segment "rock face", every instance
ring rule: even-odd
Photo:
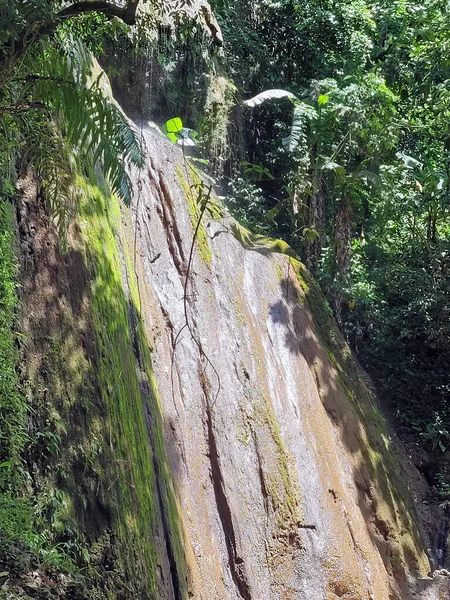
[[[307,272],[283,244],[253,238],[210,203],[191,247],[198,216],[210,192],[177,149],[153,130],[147,130],[148,168],[136,176],[136,195],[126,230],[139,287],[140,307],[152,352],[153,366],[161,400],[166,449],[174,482],[184,539],[185,571],[172,564],[175,598],[191,597],[200,600],[332,599],[373,600],[450,597],[446,573],[427,579],[429,567],[403,471],[395,456],[396,450],[366,379],[334,326],[327,305]]]
[[[415,478],[402,450],[379,411],[368,380],[335,327],[329,307],[310,275],[284,242],[253,235],[231,219],[215,201],[208,179],[203,181],[181,152],[153,128],[144,131],[148,152],[147,166],[135,176],[135,204],[121,213],[117,200],[81,178],[82,202],[68,236],[68,252],[63,255],[31,174],[23,179],[16,217],[21,265],[21,371],[30,391],[29,435],[58,441],[57,449],[36,445],[29,455],[30,495],[42,500],[57,498],[66,510],[55,534],[76,539],[88,560],[84,583],[36,565],[37,571],[7,563],[14,576],[0,586],[10,599],[29,593],[35,597],[90,598],[125,600],[388,600],[441,600],[450,598],[449,572],[442,569],[429,576],[430,562],[424,548],[438,548],[430,558],[438,568],[447,566],[448,515],[431,525],[423,503],[418,518],[407,483]],[[423,537],[420,524],[438,533],[438,542]],[[425,496],[415,481],[413,493],[419,500]]]

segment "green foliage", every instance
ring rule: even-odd
[[[421,431],[420,435],[426,442],[430,442],[432,451],[436,450],[438,447],[442,452],[446,451],[450,438],[450,433],[444,425],[441,418],[438,413],[435,413],[434,421],[426,424],[425,431]]]
[[[269,223],[266,222],[265,215],[268,211],[265,208],[264,199],[260,188],[254,183],[243,178],[239,177],[231,182],[226,199],[227,205],[234,217],[238,219],[244,226],[249,227],[258,233],[269,233]]]
[[[21,455],[27,440],[25,423],[26,405],[24,399],[19,391],[18,378],[16,370],[17,358],[15,327],[16,317],[16,309],[18,301],[16,285],[16,263],[14,251],[13,216],[13,210],[8,200],[0,200],[0,374],[0,494],[6,493],[17,488],[22,483],[22,464]]]
[[[0,531],[1,539],[0,552],[5,551],[11,542],[27,544],[29,547],[36,546],[39,538],[33,527],[34,523],[34,512],[31,506],[27,500],[8,495],[2,494],[0,497]]]
[[[448,501],[450,497],[450,474],[448,468],[444,467],[437,472],[435,477],[434,490],[436,495],[439,500],[444,501]]]
[[[65,29],[55,40],[31,48],[21,61],[14,62],[14,53],[0,71],[0,78],[4,84],[0,94],[0,137],[5,143],[6,152],[0,164],[0,177],[4,180],[14,174],[14,164],[19,156],[23,165],[32,165],[39,176],[43,192],[63,237],[71,213],[76,203],[76,192],[74,184],[75,159],[91,171],[99,172],[94,167],[99,165],[112,190],[127,203],[131,201],[132,188],[128,173],[129,165],[142,165],[142,152],[138,133],[113,100],[103,73],[96,66],[90,53],[79,40],[73,40]],[[24,23],[20,20],[21,8],[15,7],[18,31],[14,35],[20,36]],[[10,51],[7,41],[3,47],[4,54]],[[45,7],[39,6],[44,12],[40,18],[45,19]],[[24,5],[24,16],[29,13]]]
[[[15,258],[13,208],[7,200],[1,198],[0,206],[0,400],[0,560],[14,565],[19,572],[21,568],[26,569],[41,562],[53,566],[57,565],[67,571],[72,570],[73,564],[69,556],[54,544],[52,539],[44,532],[48,532],[48,523],[40,518],[39,511],[33,500],[25,495],[26,472],[23,456],[29,450],[31,441],[28,436],[26,418],[29,408],[17,374],[18,361],[16,325],[16,311],[18,302],[16,274],[17,267]],[[50,430],[44,430],[35,443],[41,444],[41,451],[47,448],[49,452],[58,452],[60,439]]]
[[[356,308],[347,312],[345,327],[351,341],[358,344],[358,349],[366,363],[377,377],[386,394],[394,400],[398,414],[405,425],[412,425],[432,450],[446,447],[445,437],[436,437],[437,433],[446,431],[449,426],[448,400],[450,389],[447,364],[450,359],[450,327],[448,312],[450,303],[449,270],[449,247],[441,244],[439,248],[433,248],[432,254],[416,245],[417,241],[410,235],[401,240],[407,233],[402,226],[390,231],[391,241],[381,256],[374,245],[356,249],[355,253],[367,266],[365,272],[360,274],[352,270],[352,278],[361,282],[359,288],[353,283],[345,297],[356,300]]]
[[[118,19],[109,19],[102,12],[80,15],[78,18],[67,21],[60,27],[60,34],[62,39],[67,40],[76,40],[80,41],[97,57],[104,55],[111,46],[111,44],[118,45],[122,45],[127,38],[133,33],[130,27]]]
[[[305,122],[312,121],[317,118],[317,113],[314,108],[303,102],[298,101],[294,103],[292,123],[290,134],[285,138],[283,138],[283,147],[290,152],[294,151],[297,147],[301,136],[305,127]],[[322,99],[324,96],[320,96]]]
[[[262,165],[275,177],[258,179],[248,168],[234,175],[229,202],[234,214],[255,231],[267,231],[288,241],[318,278],[350,343],[393,403],[402,422],[430,450],[440,452],[446,444],[442,433],[450,430],[448,364],[450,360],[449,289],[450,194],[448,150],[450,143],[448,124],[450,118],[448,6],[432,0],[411,3],[325,2],[285,0],[275,3],[258,2],[250,8],[245,2],[215,2],[215,7],[220,16],[229,55],[227,65],[236,85],[247,94],[258,93],[243,104],[251,107],[235,125],[242,128],[246,163]]]
[[[247,161],[243,161],[242,165],[244,168],[244,174],[248,176],[249,174],[252,180],[261,182],[265,179],[273,180],[274,176],[270,173],[269,169],[260,163],[258,164],[252,164]]]
[[[302,3],[295,0],[284,0],[275,3],[259,1],[251,5],[243,0],[229,2],[213,2],[212,5],[218,16],[224,35],[225,47],[229,54],[229,63],[232,76],[239,88],[256,92],[268,88],[283,88],[288,83],[295,83],[298,90],[314,78],[334,77],[363,72],[370,55],[375,25],[370,9],[363,0],[353,0],[349,2],[308,0]]]

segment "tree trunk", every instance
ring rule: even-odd
[[[342,287],[348,279],[350,264],[351,236],[351,201],[350,196],[343,191],[339,204],[335,219],[333,241],[333,261],[331,277],[332,281],[330,292],[332,303],[336,318],[340,327],[342,327],[341,307],[342,301]]]
[[[317,183],[315,191],[312,196],[309,197],[308,202],[307,222],[306,226],[312,234],[304,241],[305,251],[305,257],[306,265],[311,272],[316,273],[321,256],[322,244],[322,239],[324,231],[324,217],[325,213],[324,208],[325,197],[324,190],[324,183],[321,177]],[[314,235],[315,231],[319,235]]]

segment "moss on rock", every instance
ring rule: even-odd
[[[186,176],[181,168],[177,168],[180,183],[188,203],[188,208],[192,226],[194,232],[197,227],[201,212],[201,204],[205,199],[205,192],[204,185],[199,175],[193,167],[189,165],[189,174]],[[200,256],[205,264],[209,266],[212,260],[212,254],[204,224],[200,223],[197,233],[196,242]],[[186,177],[192,177],[192,182],[191,184]]]

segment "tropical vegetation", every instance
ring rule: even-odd
[[[62,0],[4,0],[0,5],[0,531],[0,561],[17,551],[70,573],[80,561],[86,546],[63,550],[54,531],[42,542],[44,511],[26,500],[28,481],[23,452],[31,447],[26,424],[31,406],[17,368],[20,337],[16,330],[18,296],[13,224],[18,177],[31,172],[63,242],[72,216],[88,214],[87,202],[99,203],[107,219],[104,199],[112,194],[129,204],[132,194],[130,169],[144,164],[140,132],[115,101],[100,62],[110,77],[112,87],[130,115],[158,119],[174,142],[196,144],[205,168],[225,190],[230,211],[249,228],[287,241],[320,283],[342,331],[396,416],[404,438],[421,443],[436,464],[429,479],[439,497],[449,498],[449,475],[441,459],[450,447],[450,84],[450,5],[442,0],[384,2],[364,0],[215,0],[207,2],[165,2],[162,10],[156,2],[66,2]],[[62,424],[54,417],[48,435],[42,433],[46,453],[58,455]],[[125,305],[119,315],[125,321]]]

